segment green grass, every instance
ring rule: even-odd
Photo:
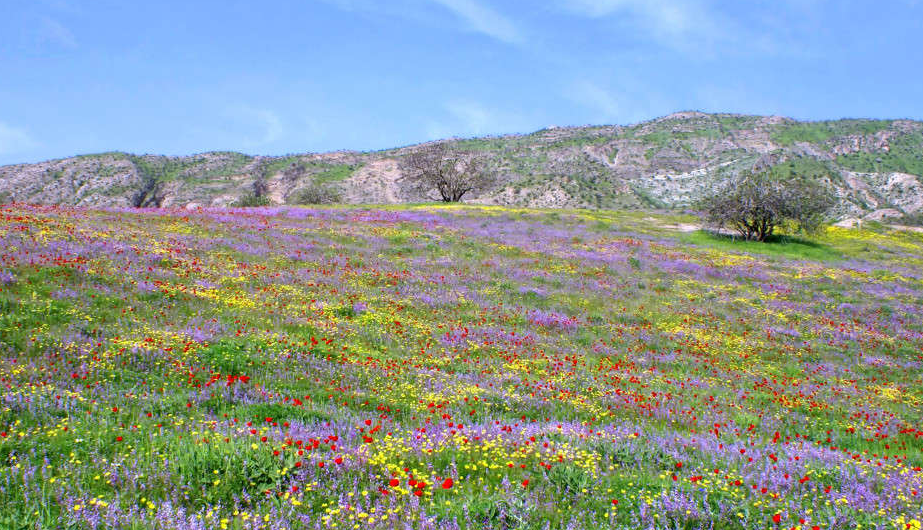
[[[358,164],[354,165],[350,164],[345,164],[341,165],[336,165],[312,175],[313,180],[317,183],[328,183],[341,181],[349,178],[358,170],[362,167],[362,164]]]
[[[677,236],[680,241],[730,252],[738,252],[763,255],[789,259],[826,261],[844,260],[844,255],[836,249],[815,240],[784,235],[771,237],[767,242],[745,241],[733,236],[718,234],[708,231],[700,230],[695,232],[683,233]]]
[[[890,142],[890,149],[886,152],[858,152],[837,156],[837,163],[845,168],[859,172],[900,172],[923,176],[923,133],[915,133],[902,135]]]
[[[775,165],[770,168],[770,173],[777,178],[784,180],[795,178],[803,178],[809,180],[817,180],[827,177],[837,180],[841,180],[842,178],[839,173],[832,168],[829,164],[823,161],[810,158],[794,158]]]
[[[892,121],[886,120],[854,120],[849,119],[845,120],[795,123],[783,126],[775,130],[771,135],[772,140],[784,146],[790,146],[796,142],[821,143],[838,136],[855,135],[868,135],[873,134],[890,126]]]
[[[263,169],[267,175],[271,176],[282,171],[292,164],[300,162],[302,157],[297,155],[289,155],[291,156],[278,157],[263,165]]]

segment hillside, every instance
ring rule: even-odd
[[[0,209],[0,528],[252,530],[329,528],[374,530],[593,529],[914,529],[923,509],[923,234],[875,225],[860,230],[833,226],[810,239],[778,244],[744,242],[676,228],[695,219],[687,215],[603,210],[555,211],[461,205],[173,210],[97,209],[15,204]]]
[[[482,151],[501,182],[494,190],[467,198],[472,202],[533,207],[608,208],[684,208],[709,188],[742,169],[767,164],[780,173],[801,173],[830,180],[840,196],[837,217],[898,218],[919,217],[923,208],[923,123],[909,120],[844,120],[802,123],[788,118],[684,112],[630,126],[551,127],[531,134],[444,140],[457,148]],[[319,181],[335,188],[346,203],[396,203],[426,200],[407,189],[396,160],[418,146],[371,152],[339,152],[268,157],[220,151],[181,157],[108,153],[81,156],[39,163],[0,167],[0,201],[89,206],[128,206],[145,176],[159,180],[161,193],[147,205],[195,207],[230,205],[248,192],[258,174],[268,175],[272,202],[279,204],[297,203],[300,191]]]

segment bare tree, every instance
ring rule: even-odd
[[[269,191],[269,187],[268,180],[270,176],[270,168],[265,164],[260,164],[256,170],[256,178],[252,185],[252,196],[258,199],[267,195]]]
[[[255,198],[260,198],[268,194],[269,188],[268,182],[265,178],[261,177],[253,182],[252,189],[252,193]]]
[[[709,224],[718,228],[729,227],[736,231],[743,239],[763,241],[772,236],[777,227],[786,222],[794,223],[799,229],[808,232],[816,231],[824,220],[824,215],[835,204],[835,199],[829,190],[819,183],[802,178],[782,179],[767,171],[744,172],[725,186],[703,199],[700,203]]]
[[[163,191],[164,172],[162,167],[158,167],[145,161],[140,157],[133,157],[132,159],[140,182],[137,188],[132,194],[129,199],[132,206],[136,208],[149,207],[160,207],[165,199],[165,195]]]
[[[307,164],[302,161],[293,162],[283,170],[283,175],[287,182],[292,182],[296,181],[305,175],[307,171]]]
[[[402,172],[415,189],[431,199],[446,202],[459,202],[467,192],[485,190],[495,183],[495,176],[486,170],[483,159],[472,153],[450,150],[445,143],[427,145],[405,156],[399,161]],[[430,195],[435,191],[439,193],[438,198]]]
[[[243,207],[257,207],[270,205],[272,202],[269,196],[269,186],[268,179],[270,175],[270,168],[265,164],[261,162],[254,170],[256,177],[251,186],[251,191],[241,197],[233,203],[234,206]]]

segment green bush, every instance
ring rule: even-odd
[[[266,195],[258,196],[253,193],[248,193],[236,201],[232,206],[241,207],[256,207],[267,206],[271,204],[271,200]]]
[[[336,203],[341,200],[341,196],[337,190],[327,185],[316,183],[312,184],[296,192],[293,198],[290,202],[302,205],[327,204]]]

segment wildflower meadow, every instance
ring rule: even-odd
[[[920,529],[923,512],[923,234],[876,225],[855,229],[829,227],[817,236],[766,243],[741,242],[687,228],[693,217],[635,212],[548,211],[468,206],[439,206],[138,210],[6,204],[0,215],[0,528],[125,529],[561,529]]]

